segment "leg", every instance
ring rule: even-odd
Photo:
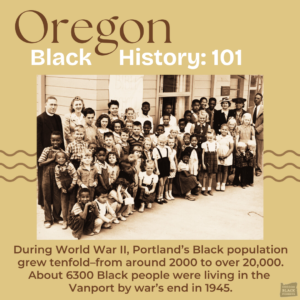
[[[241,168],[241,184],[242,188],[245,188],[247,184],[247,169],[248,168],[245,167]]]
[[[53,206],[53,216],[54,222],[56,222],[62,225],[61,211],[61,202],[60,191],[57,186],[56,182],[55,181],[54,174],[53,172],[52,184],[52,188]]]
[[[263,140],[256,140],[257,145],[256,150],[257,168],[256,176],[260,176],[263,169],[263,150],[264,146],[263,144]]]
[[[226,181],[227,183],[228,171],[228,166],[223,166],[223,177],[221,187],[221,191],[225,192],[223,191],[225,191]]]
[[[172,194],[173,184],[173,178],[169,178],[169,196],[171,200],[174,200],[174,198]]]
[[[70,195],[69,200],[68,212],[68,216],[67,218],[69,219],[71,211],[76,202],[76,195],[77,191],[75,187],[74,187],[72,191],[67,193],[71,194]]]
[[[224,166],[218,166],[218,172],[216,178],[216,182],[217,180],[216,185],[216,191],[220,191],[220,184],[222,180],[222,167]]]
[[[212,173],[209,173],[208,176],[208,194],[212,196],[213,194],[211,190],[212,182]]]
[[[237,167],[235,169],[235,174],[233,182],[233,186],[239,186],[240,184],[240,178],[241,172],[241,168]]]
[[[44,210],[45,220],[45,224],[48,223],[47,226],[50,224],[49,228],[51,226],[53,222],[52,215],[52,211],[51,207],[52,201],[52,190],[50,184],[50,180],[49,171],[48,173],[46,169],[43,174],[42,187],[42,192],[44,200]]]
[[[38,204],[42,207],[44,207],[43,188],[42,190],[43,174],[43,167],[38,167]]]
[[[98,234],[100,232],[101,228],[101,227],[104,223],[104,221],[102,219],[98,218],[96,218],[94,224],[94,233]]]
[[[63,193],[61,190],[61,203],[62,211],[63,221],[66,222],[67,222],[68,218],[69,200],[70,196],[69,193]]]
[[[202,194],[205,196],[207,196],[206,187],[206,183],[208,175],[207,172],[204,172],[203,175],[203,179],[202,190]]]
[[[160,179],[159,177],[159,181],[158,194],[158,199],[164,198],[163,197],[164,182],[164,178],[162,176]]]
[[[169,196],[169,178],[167,177],[165,181],[164,189],[165,193],[165,199],[167,200],[171,200]]]
[[[166,180],[169,178],[167,177],[163,177],[162,193],[162,197],[163,199],[163,194],[166,183]],[[161,202],[166,203],[167,203],[166,199]]]

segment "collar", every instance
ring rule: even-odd
[[[107,163],[105,160],[104,164],[97,160],[97,164],[101,166],[103,169],[107,169],[108,164]]]
[[[90,169],[86,168],[82,163],[81,165],[82,169],[89,171],[92,171],[94,169],[94,165],[92,164],[90,165]]]
[[[84,140],[78,142],[77,140],[74,140],[75,145],[76,144],[80,144],[84,145],[85,144]]]
[[[138,141],[142,136],[143,138],[143,135],[141,133],[138,137],[137,139],[133,134],[131,137]]]
[[[205,127],[206,125],[206,123],[200,124],[200,122],[197,122],[197,126],[198,125]]]
[[[47,115],[51,117],[55,115],[53,114],[51,114],[47,112],[47,109],[46,111]]]
[[[191,147],[193,149],[198,149],[198,145],[195,146],[197,147],[193,147],[190,143],[189,147]]]
[[[225,111],[222,109],[221,108],[221,112],[225,114],[228,114],[229,110]]]

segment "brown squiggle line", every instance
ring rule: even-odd
[[[285,180],[290,178],[296,180],[294,181],[300,182],[300,179],[298,179],[293,176],[287,176],[280,180],[275,178],[272,176],[266,176],[265,175],[264,180],[267,179],[272,179],[277,182],[281,182],[285,181]]]
[[[11,154],[9,154],[2,150],[0,150],[0,153],[2,153],[7,156],[13,156],[19,153],[23,153],[28,156],[35,156],[36,154],[37,153],[30,154],[23,150],[19,150]]]
[[[252,213],[256,214],[261,217],[263,218],[263,216],[255,212],[251,211],[251,212],[248,212],[249,217],[250,215],[250,213]]]
[[[31,180],[23,176],[18,176],[13,179],[10,180],[2,176],[0,176],[0,180],[2,178],[4,180],[8,182],[13,182],[17,180],[18,179],[22,179],[20,178],[24,179],[29,182],[33,182],[37,180],[37,178]]]
[[[17,166],[21,166],[21,165],[28,169],[33,169],[37,167],[35,166],[30,167],[23,163],[19,163],[11,167],[4,165],[6,164],[0,163],[0,166],[2,166],[7,169],[13,169],[17,167]]]
[[[282,169],[290,165],[290,166],[294,166],[295,168],[300,169],[300,167],[299,167],[296,165],[292,163],[288,163],[280,167],[273,165],[275,164],[270,163],[266,163],[265,165],[264,163],[264,167],[269,166],[271,166],[277,169]]]
[[[271,150],[268,150],[264,151],[264,154],[271,153],[276,156],[283,156],[288,153],[292,153],[296,155],[296,156],[300,156],[300,154],[299,154],[292,150],[288,150],[281,154],[278,154]]]

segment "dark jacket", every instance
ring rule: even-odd
[[[234,112],[233,110],[229,110],[228,112],[228,116],[226,119],[224,113],[222,113],[222,110],[218,110],[215,112],[214,121],[214,125],[213,129],[215,130],[216,135],[220,134],[220,131],[219,131],[222,124],[227,123],[230,117],[234,117]]]
[[[235,114],[233,116],[236,120],[236,111],[238,110],[234,109],[231,111]],[[240,118],[242,118],[242,117],[246,112],[243,108],[242,110],[242,114],[241,112]],[[241,125],[241,123],[239,122],[237,122],[237,126]]]

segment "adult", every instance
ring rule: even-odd
[[[116,100],[111,100],[108,104],[108,115],[110,119],[111,122],[118,119],[122,120],[124,122],[123,118],[119,116],[119,102]]]
[[[226,97],[220,101],[220,104],[222,108],[221,110],[217,110],[215,113],[214,120],[214,127],[215,133],[216,135],[220,134],[220,129],[222,124],[227,123],[230,117],[233,117],[234,113],[233,110],[229,110],[229,108],[231,105],[231,104],[230,100]]]
[[[234,102],[236,106],[237,107],[233,110],[232,110],[234,114],[234,117],[236,121],[237,126],[240,126],[242,123],[242,116],[247,112],[243,109],[245,105],[246,99],[242,98],[236,98],[231,101]]]
[[[78,96],[76,96],[72,101],[69,109],[70,113],[66,115],[65,114],[64,129],[64,137],[66,142],[66,146],[70,143],[74,141],[75,129],[76,125],[85,125],[84,116],[82,112],[86,109],[85,108],[84,101]]]
[[[39,159],[42,153],[44,148],[51,146],[50,138],[53,131],[58,131],[63,134],[62,122],[60,116],[55,114],[57,109],[57,100],[54,96],[49,96],[46,100],[45,108],[45,112],[44,112],[37,117],[37,159]],[[42,185],[43,167],[38,167],[38,204],[44,207],[44,199],[42,189]],[[64,143],[62,143],[61,148],[64,149]]]
[[[143,102],[142,105],[141,111],[142,109],[142,111],[136,119],[136,121],[139,121],[142,125],[142,129],[144,125],[145,120],[146,121],[150,121],[151,123],[151,128],[150,132],[153,133],[153,118],[149,115],[150,107],[150,103],[148,102]]]
[[[209,106],[206,110],[207,114],[208,112],[210,122],[209,123],[209,124],[211,128],[214,128],[214,121],[215,113],[217,110],[215,109],[217,102],[216,98],[210,98],[209,101],[208,107]]]
[[[263,166],[263,148],[264,150],[263,143],[263,111],[264,109],[262,104],[263,96],[261,93],[257,93],[254,100],[255,106],[249,107],[247,111],[247,112],[251,114],[253,122],[255,126],[256,149],[256,160],[257,158],[256,165],[256,176],[260,176],[262,174]]]

